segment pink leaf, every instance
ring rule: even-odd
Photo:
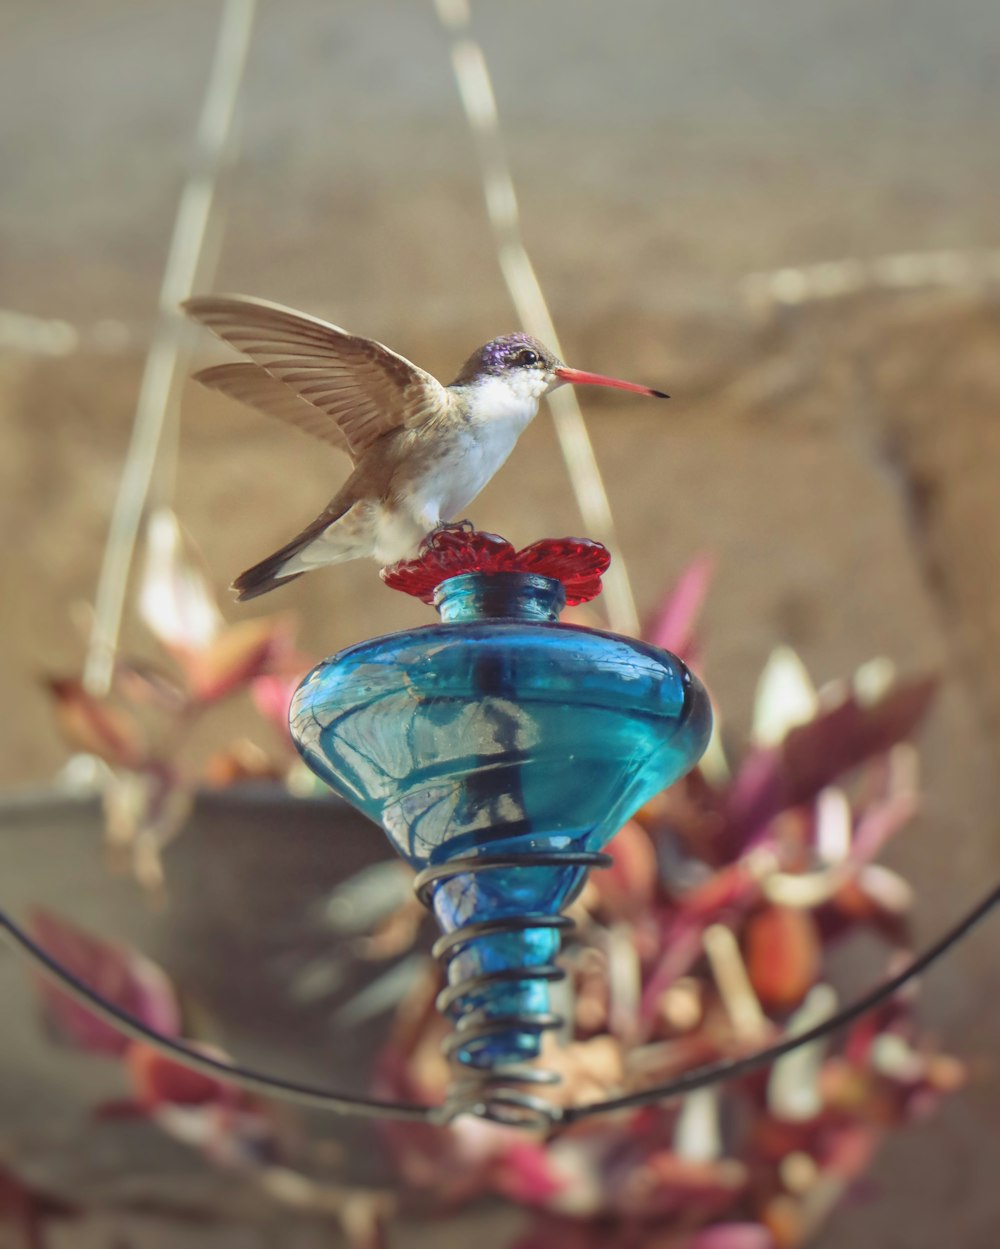
[[[290,676],[279,674],[268,674],[255,678],[251,684],[251,697],[259,713],[267,720],[276,727],[283,737],[289,737],[288,717],[291,700],[305,673],[303,672]]]
[[[636,820],[629,820],[618,832],[607,846],[613,862],[609,868],[594,873],[590,882],[594,894],[604,912],[615,917],[634,917],[638,911],[649,907],[657,885],[658,866],[655,847],[648,833]]]
[[[110,764],[127,768],[137,768],[143,764],[144,744],[139,724],[130,713],[88,693],[80,680],[73,678],[50,678],[47,683],[55,702],[56,721],[63,736],[73,748],[96,756]]]
[[[516,1141],[504,1150],[498,1171],[497,1186],[504,1195],[523,1204],[534,1206],[546,1204],[566,1188],[566,1181],[557,1175],[553,1166],[551,1152],[541,1143],[530,1141]]]
[[[644,986],[640,1011],[644,1019],[650,1020],[658,1009],[661,996],[674,982],[689,971],[703,951],[702,934],[709,925],[726,912],[738,912],[751,904],[759,895],[759,882],[745,864],[738,862],[713,873],[703,884],[684,893],[678,900],[676,907],[663,922],[659,957]]]
[[[644,638],[654,645],[684,658],[693,652],[695,644],[694,630],[714,574],[715,560],[706,553],[695,558],[683,571],[657,609],[644,632]]]
[[[819,791],[868,759],[884,753],[914,732],[926,714],[937,687],[937,677],[928,677],[898,685],[875,703],[864,706],[853,697],[789,732],[780,745],[751,752],[731,786],[726,801],[727,826],[723,838],[723,850],[735,854],[752,841],[778,813],[813,799]]]
[[[169,1036],[178,1036],[180,1023],[178,1004],[172,987],[163,972],[143,956],[92,936],[50,912],[36,909],[32,918],[32,930],[43,948],[77,978],[110,1002],[148,1026]],[[124,1054],[130,1043],[125,1037],[47,979],[39,979],[39,989],[48,1019],[70,1044],[85,1051],[119,1055]]]
[[[266,674],[285,672],[292,662],[298,668],[300,661],[293,658],[294,621],[289,615],[283,615],[245,621],[225,629],[204,649],[177,656],[186,674],[193,697],[203,703],[216,701]]]
[[[746,1166],[732,1158],[704,1161],[685,1159],[668,1149],[660,1149],[648,1155],[643,1164],[644,1177],[648,1177],[641,1195],[619,1196],[618,1200],[628,1213],[640,1218],[660,1218],[682,1211],[690,1218],[697,1214],[702,1220],[714,1213],[720,1213],[732,1207],[747,1189],[749,1178]]]
[[[201,1106],[212,1104],[234,1105],[243,1102],[249,1105],[256,1103],[251,1095],[233,1085],[189,1068],[143,1043],[129,1042],[125,1055],[129,1074],[139,1104],[148,1110],[166,1105]]]
[[[756,1223],[721,1223],[698,1232],[685,1246],[685,1249],[775,1249],[775,1239],[766,1228]]]
[[[131,659],[127,660],[118,659],[115,664],[114,679],[114,690],[125,702],[134,707],[150,707],[173,713],[181,711],[186,701],[186,695],[176,681],[153,665]]]
[[[873,805],[861,813],[854,831],[854,838],[850,856],[859,866],[874,859],[890,839],[915,816],[918,806],[917,794],[907,792],[892,795],[883,801]]]

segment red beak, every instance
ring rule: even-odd
[[[563,381],[575,384],[593,385],[617,388],[644,395],[664,399],[669,397],[666,393],[641,385],[597,374],[560,366],[553,371]]]

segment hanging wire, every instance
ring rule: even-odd
[[[158,299],[159,321],[147,355],[135,413],[132,434],[111,519],[96,593],[94,617],[83,675],[86,690],[97,698],[106,695],[111,684],[129,576],[165,429],[176,421],[180,358],[185,329],[179,305],[191,292],[204,253],[218,177],[231,152],[236,106],[254,22],[255,0],[225,0],[206,94],[196,132],[191,167],[181,195]]]
[[[477,149],[484,196],[496,243],[498,262],[517,314],[527,332],[547,343],[561,357],[563,353],[539,280],[523,241],[518,204],[503,142],[491,79],[482,48],[467,32],[470,20],[468,0],[434,0],[438,16],[452,36],[452,61],[459,92]],[[629,575],[619,547],[609,498],[579,404],[572,387],[564,387],[547,396],[556,433],[583,522],[590,534],[614,552],[616,557],[605,577],[605,598],[610,625],[617,631],[634,635],[639,633],[639,621]]]
[[[284,1100],[310,1107],[337,1111],[342,1114],[424,1120],[434,1117],[435,1108],[409,1103],[395,1103],[335,1092],[288,1080],[214,1058],[184,1043],[164,1035],[113,1004],[71,972],[47,952],[4,912],[0,911],[0,932],[17,951],[24,955],[45,975],[55,981],[66,994],[120,1033],[153,1049],[189,1069],[252,1092],[276,1095]]]
[[[187,1045],[156,1032],[103,998],[50,955],[5,913],[0,910],[0,933],[13,947],[77,1001],[113,1027],[187,1067],[236,1086],[311,1107],[331,1110],[348,1115],[405,1119],[444,1125],[456,1114],[449,1104],[434,1106],[386,1101],[318,1088],[212,1058]],[[812,1027],[745,1056],[702,1065],[671,1080],[616,1097],[569,1108],[552,1106],[551,1122],[561,1127],[598,1114],[635,1108],[672,1099],[704,1087],[740,1077],[767,1066],[796,1049],[831,1036],[893,996],[957,944],[1000,903],[1000,885],[996,886],[952,927],[895,976],[878,985],[846,1007]]]

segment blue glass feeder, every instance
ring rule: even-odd
[[[433,535],[420,559],[387,571],[386,581],[435,603],[442,622],[366,641],[323,662],[306,677],[295,694],[290,713],[291,733],[306,763],[328,785],[382,827],[395,848],[419,872],[416,887],[443,931],[433,953],[447,964],[448,985],[437,1003],[455,1024],[446,1048],[465,1076],[465,1107],[499,1119],[535,1100],[498,1089],[506,1082],[544,1082],[551,1077],[523,1065],[539,1055],[542,1035],[563,1022],[550,1008],[549,984],[563,975],[554,962],[568,920],[560,913],[578,893],[590,867],[608,861],[601,849],[644,802],[691,770],[705,749],[711,728],[710,702],[701,684],[675,656],[634,639],[557,622],[562,608],[597,594],[608,557],[604,547],[577,539],[540,543],[520,553],[496,536],[451,529]]]

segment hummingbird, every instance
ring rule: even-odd
[[[183,303],[184,312],[249,358],[249,362],[223,364],[195,373],[195,380],[319,438],[349,455],[355,470],[321,513],[288,543],[238,576],[231,586],[240,602],[262,595],[320,566],[369,556],[384,566],[416,556],[425,537],[461,514],[505,462],[547,392],[565,383],[607,386],[659,398],[669,397],[653,388],[567,367],[537,340],[519,332],[494,338],[473,353],[448,386],[379,342],[278,304],[241,295],[192,297]]]

